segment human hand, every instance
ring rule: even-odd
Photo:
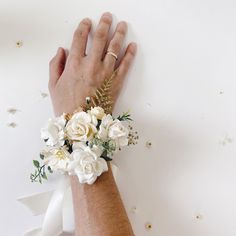
[[[107,12],[103,14],[95,31],[91,49],[86,56],[85,54],[88,36],[92,25],[91,20],[88,18],[83,19],[74,33],[72,45],[70,50],[68,56],[63,48],[59,48],[56,54],[50,62],[50,77],[48,85],[55,115],[57,116],[62,114],[63,112],[68,113],[72,112],[85,103],[86,97],[94,95],[96,89],[100,87],[105,79],[111,76],[115,69],[118,69],[114,79],[111,93],[114,104],[115,103],[119,95],[126,75],[130,67],[136,53],[137,47],[135,43],[130,43],[127,47],[124,55],[121,59],[119,64],[117,65],[115,57],[104,53],[108,50],[118,55],[121,49],[127,30],[127,26],[126,22],[122,21],[118,23],[111,39],[108,43],[108,35],[112,20],[112,14]]]

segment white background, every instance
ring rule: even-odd
[[[60,1],[52,0],[0,0],[0,132],[0,223],[1,235],[10,236],[22,235],[24,231],[40,225],[43,217],[32,217],[25,207],[21,206],[16,200],[20,196],[50,189],[54,186],[54,181],[42,185],[29,183],[29,174],[32,170],[31,160],[37,158],[40,150],[43,145],[39,138],[39,129],[52,114],[50,97],[43,98],[41,93],[47,93],[48,69],[48,62],[59,46],[68,48],[71,42],[72,34],[80,20],[85,17],[91,17],[95,26],[103,11],[111,11],[114,15],[114,25],[120,20],[126,20],[130,26],[126,42],[136,41],[138,45],[138,54],[127,78],[126,86],[116,108],[116,113],[130,109],[136,122],[140,138],[138,145],[119,154],[115,160],[119,168],[118,181],[119,188],[136,235],[141,236],[235,236],[236,202],[235,182],[236,178],[236,148],[235,144],[236,128],[235,92],[236,88],[236,2],[232,0],[185,0],[117,1],[67,0]],[[71,230],[73,221],[67,218],[66,229]],[[14,115],[6,111],[11,108],[21,110]],[[145,229],[146,223],[152,223],[152,230]],[[145,147],[147,140],[152,142],[152,148]],[[21,48],[16,46],[17,41],[23,41]],[[10,122],[18,124],[15,128],[9,127]]]

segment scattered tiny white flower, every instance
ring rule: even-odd
[[[64,115],[62,115],[62,116],[51,119],[49,119],[45,127],[41,129],[41,139],[46,140],[46,144],[49,146],[53,146],[57,145],[62,146],[64,145],[65,138],[64,129],[66,121],[64,117]]]
[[[85,112],[78,112],[77,114],[76,112],[68,122],[66,126],[66,132],[68,137],[72,140],[83,141],[85,142],[91,140],[97,132],[97,127],[96,129],[97,121],[96,117],[93,117],[89,114]]]
[[[99,155],[97,155],[95,151],[91,150],[92,149],[84,144],[85,143],[78,142],[77,144],[73,146],[74,151],[73,151],[71,155],[72,159],[68,167],[69,171],[69,173],[73,175],[77,175],[78,178],[80,183],[85,183],[92,184],[96,181],[97,177],[101,175],[103,172],[108,171],[108,168],[107,163],[104,159],[99,157]]]
[[[67,150],[66,147],[58,147],[54,148],[50,148],[43,151],[42,153],[44,156],[43,163],[51,167],[52,170],[56,170],[67,171],[67,168],[70,161],[70,154]]]

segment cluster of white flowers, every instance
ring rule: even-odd
[[[99,107],[94,107],[89,110],[77,112],[67,121],[65,114],[61,116],[49,120],[45,127],[41,129],[41,137],[45,142],[47,146],[41,153],[44,165],[53,171],[57,171],[57,170],[65,172],[71,175],[77,175],[80,183],[84,183],[93,184],[102,173],[108,170],[107,160],[111,160],[113,154],[122,147],[128,145],[128,139],[129,131],[123,124],[122,120],[115,119],[109,114],[105,114],[103,108]]]

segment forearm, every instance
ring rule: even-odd
[[[109,164],[109,171],[102,174],[93,185],[84,184],[80,184],[77,177],[71,176],[71,184],[74,208],[75,220],[75,224],[76,236],[112,236],[130,236],[134,235],[117,187]]]

